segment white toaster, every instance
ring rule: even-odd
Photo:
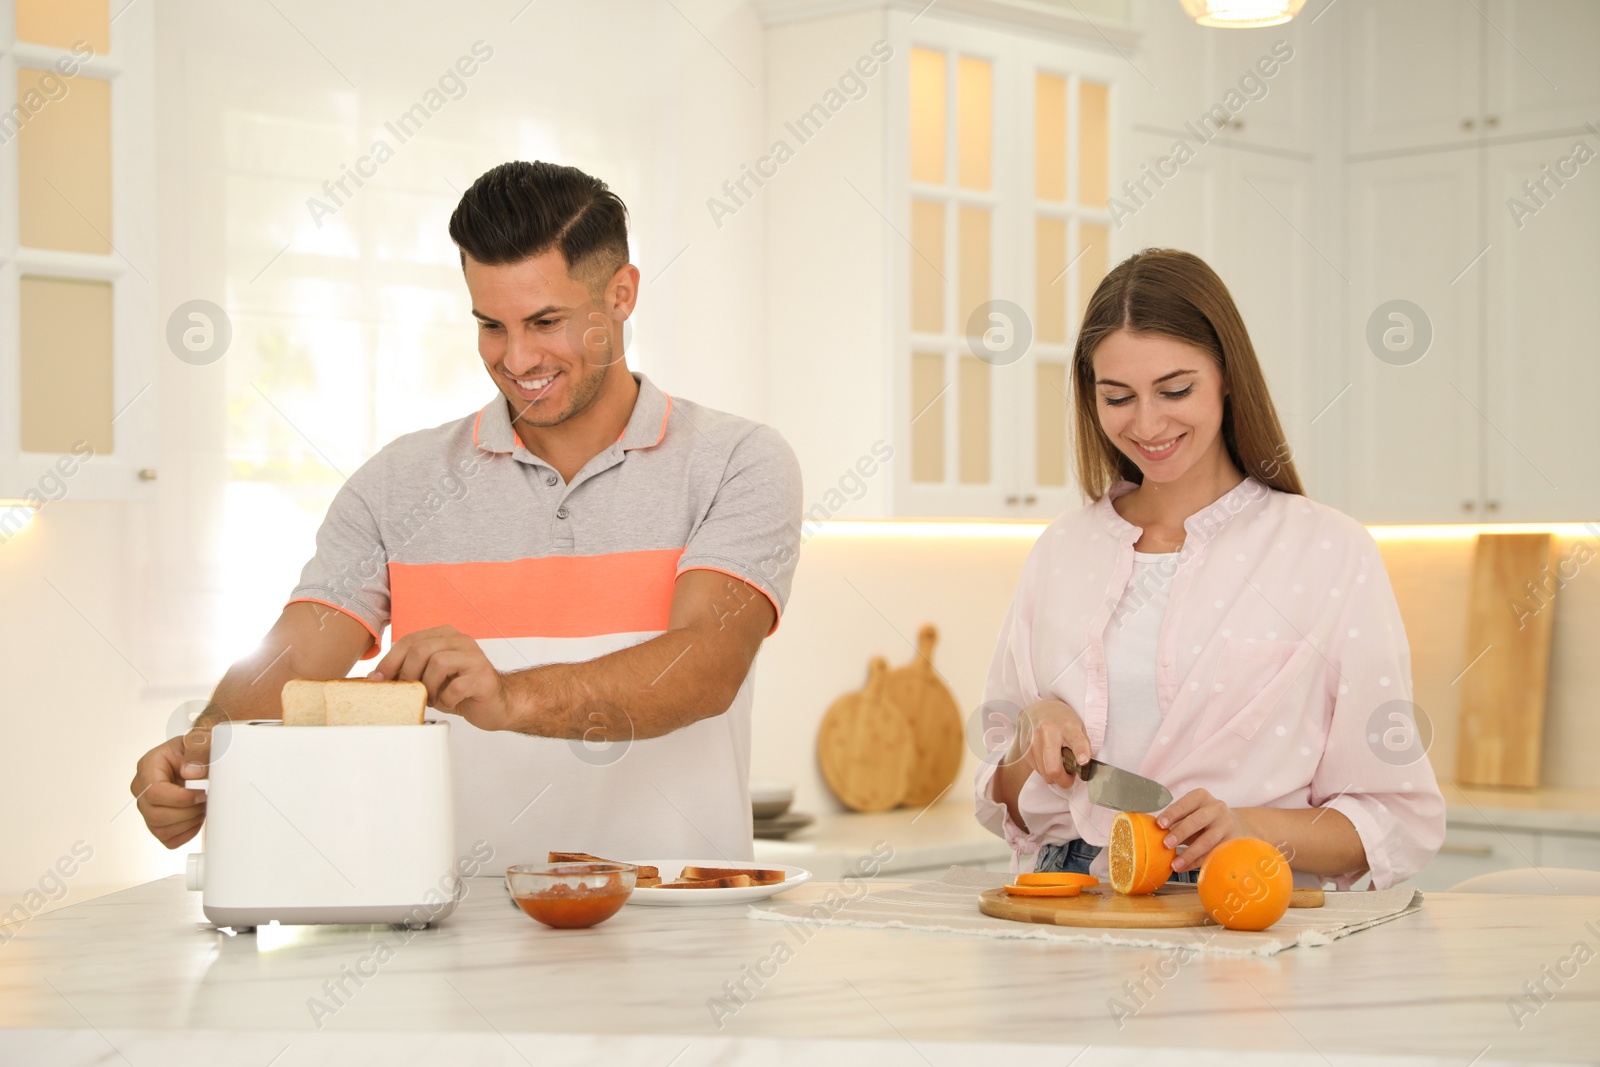
[[[392,923],[417,928],[442,920],[453,911],[462,893],[455,852],[448,722],[398,726],[284,726],[276,720],[218,723],[213,732],[203,853],[188,856],[187,888],[203,892],[203,912],[212,923],[237,929],[267,924]]]

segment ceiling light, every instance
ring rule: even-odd
[[[1291,20],[1304,4],[1304,0],[1182,0],[1183,8],[1201,26],[1223,28],[1257,28],[1282,24]]]

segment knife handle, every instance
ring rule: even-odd
[[[1093,776],[1093,760],[1089,761],[1088,765],[1080,771],[1074,754],[1070,747],[1063,746],[1061,752],[1063,768],[1068,775],[1078,777],[1082,780],[1087,781]]]

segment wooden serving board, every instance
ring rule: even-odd
[[[889,698],[886,689],[888,662],[879,656],[870,662],[868,683],[863,690],[841,696],[827,711],[819,729],[817,745],[818,762],[826,783],[843,804],[852,810],[866,812],[886,811],[900,804],[909,788],[916,751],[912,731],[902,710]]]
[[[1150,895],[1132,896],[1118,894],[1107,885],[1084,889],[1078,897],[1052,898],[1011,897],[1000,887],[980,893],[979,908],[985,915],[1008,920],[1062,926],[1120,928],[1169,928],[1202,926],[1211,922],[1199,900],[1197,889],[1193,886],[1167,885]],[[1317,888],[1296,888],[1291,896],[1290,907],[1321,908],[1325,901],[1324,890]]]
[[[962,719],[959,706],[933,666],[932,657],[939,633],[933,625],[927,623],[919,630],[917,655],[909,664],[890,670],[886,680],[886,694],[905,714],[913,737],[915,752],[910,784],[901,804],[918,807],[932,803],[949,788],[957,776],[965,749]]]
[[[1479,535],[1476,540],[1469,607],[1466,659],[1471,664],[1461,682],[1461,715],[1455,778],[1458,783],[1486,786],[1537,787],[1540,783],[1543,732],[1554,609],[1557,560],[1554,541],[1549,533]]]

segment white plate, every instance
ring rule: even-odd
[[[802,868],[770,863],[697,859],[646,859],[631,862],[658,867],[663,881],[676,881],[684,866],[782,870],[786,875],[786,881],[764,885],[710,889],[681,889],[635,888],[626,903],[656,906],[691,906],[742,903],[765,899],[798,886],[811,878],[811,872]]]

